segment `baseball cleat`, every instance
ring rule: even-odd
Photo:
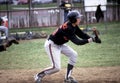
[[[43,77],[38,76],[38,75],[37,73],[34,77],[35,81],[35,83],[43,83],[41,82],[42,78]]]
[[[64,83],[78,83],[77,80],[76,81],[73,77],[69,77],[69,78],[64,80]]]

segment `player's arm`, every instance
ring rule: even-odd
[[[93,32],[95,35],[95,37],[94,38],[85,33],[81,30],[78,28],[77,27],[76,34],[77,36],[83,39],[88,39],[88,43],[89,42],[101,43],[101,39],[99,38],[98,33],[96,29],[97,28],[93,28]]]
[[[87,39],[92,38],[87,34],[83,32],[83,31],[78,28],[80,27],[76,27],[76,32],[75,32],[78,37],[83,39]]]
[[[78,38],[74,35],[70,37],[70,40],[77,45],[82,45],[86,44],[90,42],[89,39],[80,39]],[[91,40],[92,42],[92,39]]]
[[[77,45],[83,45],[92,41],[92,37],[91,39],[88,35],[84,34],[86,37],[87,38],[82,39],[76,36],[76,35],[71,28],[64,30],[63,32],[67,38]]]

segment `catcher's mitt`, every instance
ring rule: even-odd
[[[94,42],[99,43],[101,43],[101,40],[98,35],[99,35],[99,31],[97,30],[95,29],[97,28],[93,28],[93,34],[95,35]]]

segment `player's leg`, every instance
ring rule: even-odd
[[[37,75],[38,77],[42,78],[46,75],[49,75],[57,72],[61,69],[61,65],[60,56],[61,48],[57,45],[55,45],[52,41],[48,40],[45,42],[45,49],[50,59],[52,66],[44,70]],[[41,79],[40,78],[40,80],[41,80]]]
[[[7,50],[6,49],[6,44],[2,44],[1,46],[0,44],[0,52]]]
[[[15,38],[11,38],[7,40],[7,44],[6,47],[9,47],[13,44],[19,44],[19,43]]]
[[[65,79],[69,81],[73,81],[73,83],[77,83],[77,81],[71,77],[71,74],[75,64],[77,60],[77,52],[75,51],[70,47],[64,44],[62,47],[62,48],[61,52],[69,58],[69,60],[67,68],[67,72],[65,78]]]
[[[46,41],[49,42],[45,44],[45,49],[47,53],[48,57],[49,56],[52,66],[52,68],[49,68],[45,70],[45,73],[48,74],[52,74],[59,71],[61,68],[61,57],[60,53],[61,55],[61,50],[60,46],[59,46],[55,44],[50,40]]]
[[[18,44],[20,43],[15,39],[12,39],[6,42],[1,45],[0,46],[0,52],[3,51],[5,51],[7,47],[9,47],[13,44],[11,43]]]

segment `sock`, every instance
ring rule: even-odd
[[[66,79],[68,79],[68,76],[69,78],[72,72],[72,70],[74,66],[70,64],[68,64],[67,69]]]

